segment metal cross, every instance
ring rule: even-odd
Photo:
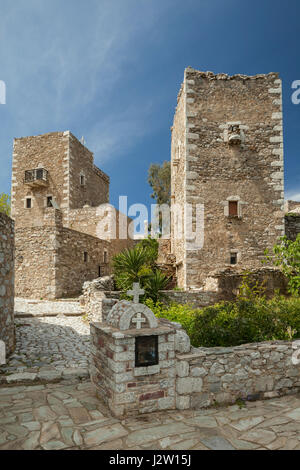
[[[136,304],[140,303],[139,302],[139,297],[144,294],[145,290],[140,288],[139,283],[133,283],[133,289],[128,291],[127,290],[127,295],[132,296],[133,296],[133,302]]]
[[[132,321],[134,323],[136,323],[136,327],[137,329],[141,329],[142,323],[146,322],[146,319],[141,317],[141,313],[137,313],[137,317],[133,318]]]

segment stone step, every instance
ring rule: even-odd
[[[89,370],[84,368],[69,368],[61,369],[49,368],[45,369],[40,367],[40,370],[36,372],[21,372],[8,375],[0,375],[0,395],[3,390],[2,386],[6,387],[20,385],[34,385],[52,383],[57,383],[63,381],[83,381],[89,379]]]
[[[57,301],[40,300],[16,298],[15,301],[15,317],[36,317],[64,315],[69,316],[80,316],[84,314],[84,312],[78,300],[79,299],[61,299]]]

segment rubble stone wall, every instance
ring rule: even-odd
[[[4,341],[6,348],[6,353],[9,354],[14,350],[15,344],[14,308],[14,223],[9,217],[2,213],[0,213],[0,340]]]
[[[293,241],[295,241],[297,237],[297,236],[300,232],[300,213],[298,214],[285,215],[285,234],[287,238]]]
[[[177,355],[176,369],[177,373],[176,386],[177,408],[182,409],[207,407],[216,403],[233,403],[238,399],[253,400],[277,397],[283,395],[300,392],[300,362],[294,365],[291,358],[295,352],[292,342],[284,341],[274,341],[248,344],[230,348],[202,348],[192,349],[191,353]]]

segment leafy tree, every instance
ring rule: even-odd
[[[4,193],[0,193],[0,212],[4,213],[9,216],[10,216],[11,210],[11,200],[10,196]]]
[[[150,196],[155,200],[157,204],[170,204],[171,190],[171,167],[169,161],[164,161],[162,165],[158,164],[151,164],[148,171],[148,182],[152,188],[153,192]]]
[[[273,253],[274,254],[270,255],[268,250],[265,250],[266,260],[271,260],[274,265],[279,267],[288,280],[288,291],[293,295],[300,295],[300,234],[298,234],[296,240],[294,241],[289,240],[286,236],[280,238],[281,242],[273,247]]]

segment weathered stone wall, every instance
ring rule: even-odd
[[[285,201],[285,212],[288,213],[296,213],[300,214],[300,201],[296,201],[289,200]]]
[[[4,341],[6,348],[6,353],[9,354],[14,350],[15,344],[14,308],[14,223],[9,217],[2,213],[0,213],[0,340]]]
[[[253,343],[230,348],[198,348],[187,354],[178,354],[176,366],[177,373],[176,386],[177,408],[182,409],[207,407],[215,403],[233,403],[237,398],[251,400],[276,397],[292,393],[297,393],[300,389],[300,364],[295,365],[292,361],[292,356],[295,351],[291,342],[283,341],[275,341],[273,342]]]
[[[186,101],[185,84],[183,84],[178,94],[176,111],[172,128],[171,149],[171,206],[177,205],[182,207],[185,202],[186,186],[186,168],[188,163],[185,157],[186,153]],[[186,284],[185,242],[184,238],[185,234],[184,226],[182,224],[182,234],[176,233],[175,226],[176,220],[180,219],[180,213],[175,215],[175,210],[171,217],[171,252],[175,255],[176,261],[176,273],[178,285],[183,288]]]
[[[15,292],[17,297],[31,298],[36,299],[52,299],[57,298],[55,273],[56,245],[56,227],[50,226],[22,228],[16,229],[15,250]]]
[[[243,281],[243,277],[246,275],[248,284],[253,287],[257,284],[268,298],[274,296],[275,291],[279,291],[279,293],[284,295],[287,294],[287,280],[280,270],[266,267],[267,268],[262,268],[249,272],[236,272],[229,268],[214,274],[205,280],[204,291],[208,290],[209,292],[213,291],[218,294],[219,299],[229,301],[234,300],[239,292],[240,285]]]
[[[294,213],[285,216],[285,233],[288,239],[295,241],[297,237],[297,236],[300,232],[300,213],[298,214]]]
[[[109,177],[101,170],[94,165],[94,158],[93,153],[88,150],[83,144],[76,139],[77,138],[70,133],[69,134],[69,202],[68,208],[80,208],[87,204],[91,206],[97,206],[104,203],[108,203],[109,199]],[[84,176],[85,180],[85,184],[81,185],[80,180],[80,176]]]
[[[51,208],[45,210],[44,225],[40,227],[20,228],[16,230],[16,293],[18,297],[42,299],[53,299],[81,293],[83,282],[99,278],[99,266],[102,275],[108,275],[111,269],[110,264],[114,251],[111,243],[86,234],[65,228],[62,224],[62,213],[58,210]]]
[[[211,271],[229,266],[232,252],[237,254],[237,268],[258,269],[266,248],[272,248],[278,238],[284,234],[283,193],[283,149],[281,81],[276,73],[251,77],[240,75],[232,76],[200,72],[188,67],[185,71],[184,81],[179,100],[186,103],[184,110],[177,108],[173,127],[172,142],[180,133],[186,137],[185,151],[181,153],[180,162],[173,168],[174,150],[172,150],[172,188],[181,179],[182,188],[175,189],[175,201],[182,199],[189,204],[204,204],[204,246],[200,250],[185,246],[185,259],[172,244],[172,251],[176,256],[178,262],[182,260],[186,268],[185,281],[178,275],[178,283],[181,288],[199,288]],[[231,136],[230,126],[234,124],[238,126],[239,144],[231,145],[228,140]],[[229,201],[236,201],[238,206],[238,216],[228,216]]]
[[[99,276],[99,266],[103,275],[109,275],[111,270],[110,263],[112,258],[111,243],[67,228],[62,228],[57,231],[56,242],[57,247],[56,256],[56,263],[55,267],[56,271],[56,286],[57,284],[56,297],[63,297],[76,295],[81,293],[84,282],[93,280]],[[104,262],[104,249],[107,253],[107,263]],[[84,253],[87,253],[87,261],[84,260]]]

